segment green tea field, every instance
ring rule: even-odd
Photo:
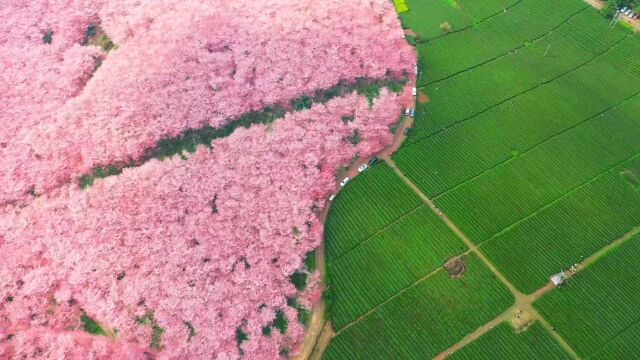
[[[418,97],[412,133],[397,152],[357,177],[339,193],[329,212],[325,232],[329,315],[333,333],[323,359],[375,359],[633,359],[640,358],[640,284],[635,273],[640,248],[640,36],[624,24],[612,23],[583,0],[404,0],[408,10],[399,13],[409,42],[415,44],[419,56]],[[563,283],[555,287],[549,279],[562,271]]]

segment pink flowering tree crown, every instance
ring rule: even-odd
[[[165,358],[268,359],[294,353],[304,334],[304,325],[297,321],[319,296],[320,278],[304,266],[304,256],[320,244],[323,228],[317,216],[329,193],[336,191],[335,172],[356,155],[368,157],[392,141],[388,127],[411,101],[412,79],[397,93],[384,87],[348,88],[328,100],[314,101],[314,93],[363,78],[383,80],[410,73],[416,59],[412,48],[406,45],[392,5],[387,1],[286,1],[282,0],[166,2],[101,0],[90,3],[58,1],[3,4],[0,8],[0,58],[5,69],[0,76],[0,181],[4,184],[0,196],[0,358],[136,359]],[[188,152],[161,160],[146,153],[165,140],[203,129],[221,129],[249,112],[258,112],[278,105],[285,110],[267,123],[253,122],[208,140],[195,142]],[[98,179],[82,190],[75,179],[107,165],[117,166],[114,176]]]

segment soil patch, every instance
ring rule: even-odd
[[[406,35],[416,36],[416,34],[411,28],[408,28],[404,29],[405,36]]]
[[[511,319],[511,324],[517,332],[524,331],[534,321],[533,317],[529,312],[521,310],[517,310],[513,315]]]
[[[430,101],[430,98],[422,91],[418,91],[418,102],[421,103],[426,103]]]
[[[452,278],[462,277],[466,273],[467,269],[465,261],[462,257],[456,257],[450,259],[446,261],[444,267]]]
[[[439,27],[440,27],[441,30],[446,33],[452,33],[454,30],[452,26],[447,22],[442,22],[444,23],[441,23]]]

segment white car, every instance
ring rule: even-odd
[[[348,178],[350,177],[346,177],[340,182],[340,186],[343,187],[348,183],[350,179]]]
[[[624,7],[619,10],[619,11],[623,13],[626,11],[627,11],[628,8],[626,7]]]
[[[329,201],[333,201],[336,195],[335,194],[331,194],[329,198]]]
[[[415,73],[417,76],[418,72],[418,67],[416,64],[415,69]]]
[[[361,173],[367,169],[368,168],[367,164],[362,164],[362,165],[358,167],[358,172]]]
[[[414,87],[412,89],[412,95],[415,96],[417,95],[417,89],[418,88]]]
[[[411,109],[407,108],[405,110],[405,116],[409,116],[410,114],[410,110]]]
[[[632,12],[633,11],[629,9],[629,11],[628,9],[625,13],[625,15],[629,16]]]

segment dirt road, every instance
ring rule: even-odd
[[[321,300],[313,308],[309,325],[302,343],[299,348],[298,354],[293,358],[296,360],[319,359],[329,343],[331,338],[335,335],[332,329],[330,321],[325,320],[324,312],[326,311],[324,302]],[[404,134],[404,130],[413,125],[413,119],[408,116],[404,116],[401,124],[397,130],[391,143],[374,155],[381,159],[398,150],[407,137]],[[325,262],[324,249],[324,241],[316,251],[316,265],[322,278],[324,279]],[[369,159],[365,157],[353,164],[343,176],[351,179],[358,175],[357,169],[361,164],[366,164]],[[320,215],[319,220],[324,227],[331,204],[327,199],[327,204],[323,209]]]
[[[331,340],[335,335],[330,322],[328,320],[322,330],[322,332],[317,340],[316,345],[313,349],[309,357],[310,360],[320,360]]]

